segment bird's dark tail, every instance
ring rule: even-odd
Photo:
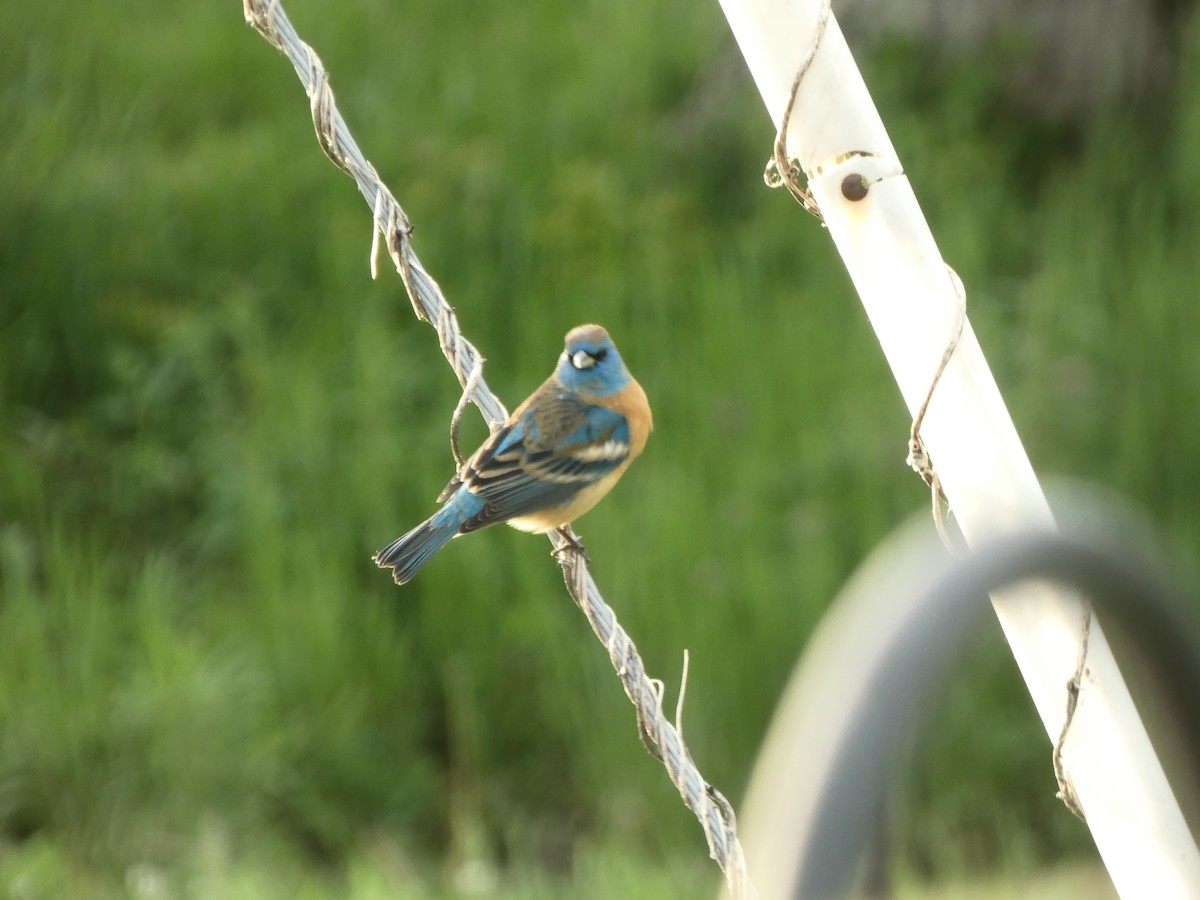
[[[458,533],[460,523],[456,521],[438,523],[439,518],[446,518],[439,513],[401,537],[386,548],[376,553],[372,559],[382,568],[392,568],[395,583],[403,584],[411,580],[433,555]]]

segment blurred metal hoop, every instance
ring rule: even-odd
[[[1107,506],[1099,518],[1093,504],[1084,530],[1030,532],[1005,538],[964,556],[948,557],[931,535],[926,521],[902,529],[865,563],[830,610],[791,677],[758,760],[741,822],[750,869],[762,898],[802,897],[810,900],[843,896],[875,826],[900,747],[931,705],[956,656],[990,611],[985,595],[994,590],[1028,580],[1046,580],[1077,589],[1093,603],[1106,623],[1118,625],[1151,665],[1193,762],[1200,759],[1200,640],[1194,608],[1187,605],[1141,529],[1129,527],[1129,517]]]

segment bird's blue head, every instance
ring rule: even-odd
[[[568,389],[599,398],[613,396],[631,381],[631,376],[606,330],[599,325],[589,324],[576,327],[565,336],[565,348],[557,369],[558,378]]]

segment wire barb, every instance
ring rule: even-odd
[[[477,356],[466,381],[463,392],[452,414],[450,426],[450,438],[451,448],[461,480],[465,478],[465,470],[466,463],[460,449],[459,436],[461,421],[466,409],[478,390],[482,378],[484,358]]]
[[[675,718],[675,727],[682,741],[684,732],[682,721],[683,708],[685,699],[689,667],[689,653],[685,647],[683,657],[683,665],[680,682],[679,692],[676,705]]]
[[[299,38],[278,0],[244,0],[245,20],[270,43],[289,57],[308,95],[318,142],[330,160],[354,179],[373,214],[376,234],[382,233],[390,256],[409,295],[416,317],[435,326],[442,351],[464,389],[451,421],[452,450],[460,469],[463,464],[457,441],[458,424],[468,402],[475,404],[493,431],[508,418],[504,405],[493,394],[482,376],[483,356],[461,333],[456,316],[434,279],[424,270],[411,245],[412,226],[403,210],[360,151],[337,108],[327,74],[315,52]],[[661,761],[688,808],[695,814],[705,834],[711,857],[719,864],[734,898],[754,898],[737,834],[734,812],[722,795],[699,775],[677,729],[662,717],[662,684],[647,676],[640,654],[600,594],[587,569],[587,558],[577,537],[568,529],[549,533],[569,592],[609,654],[610,660],[636,712],[639,733],[650,754]]]

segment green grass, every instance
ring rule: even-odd
[[[428,328],[414,320],[397,277],[368,278],[369,210],[314,143],[306,101],[287,62],[243,24],[237,4],[114,4],[57,11],[20,3],[0,7],[0,360],[0,890],[15,896],[459,896],[478,881],[501,896],[695,896],[716,884],[700,831],[645,750],[606,656],[565,594],[545,541],[500,528],[454,544],[403,590],[370,564],[370,553],[425,516],[452,469],[446,426],[459,392]],[[648,450],[611,498],[579,524],[599,583],[656,675],[673,685],[689,648],[687,739],[705,776],[737,799],[781,685],[815,622],[860,559],[928,496],[903,463],[909,421],[830,241],[786,196],[760,186],[773,135],[748,77],[719,72],[731,41],[716,4],[658,3],[345,6],[295,1],[286,9],[323,58],[354,134],[417,224],[416,248],[488,361],[488,382],[511,407],[548,374],[567,328],[587,320],[606,324],[653,401],[657,426]],[[969,287],[971,318],[1037,469],[1093,479],[1132,496],[1160,523],[1192,576],[1200,569],[1200,519],[1191,487],[1200,459],[1193,389],[1200,379],[1195,147],[1200,143],[1200,68],[1186,65],[1173,105],[1152,121],[1116,109],[1069,136],[996,108],[1004,67],[959,62],[929,81],[920,51],[890,46],[862,61],[943,250]],[[1089,856],[1088,833],[1054,802],[1046,738],[995,635],[942,705],[943,742],[918,755],[896,844],[896,868],[924,877],[1029,869]]]

